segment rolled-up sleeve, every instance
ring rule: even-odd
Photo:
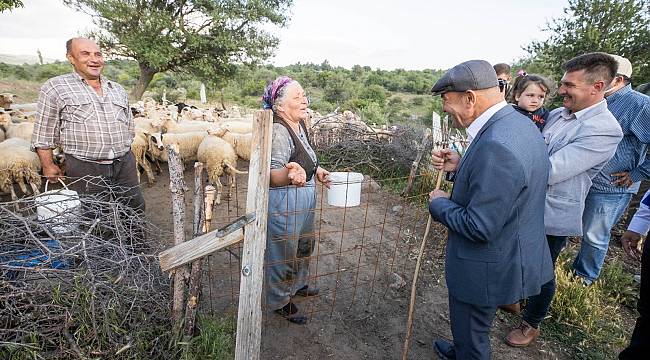
[[[36,120],[32,137],[32,149],[45,148],[54,148],[57,146],[56,142],[58,138],[58,125],[60,117],[61,103],[53,86],[48,82],[44,84],[39,93],[37,108]]]

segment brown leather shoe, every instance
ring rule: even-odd
[[[521,313],[521,306],[519,302],[516,302],[518,303],[503,305],[499,305],[498,308],[503,311],[509,313],[513,314],[518,315]]]
[[[522,321],[519,327],[514,329],[506,336],[505,341],[506,344],[513,347],[526,347],[532,342],[539,336],[540,332],[539,328],[537,329],[528,324],[526,321]]]

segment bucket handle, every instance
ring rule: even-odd
[[[60,177],[59,179],[58,177],[58,182],[60,182],[66,190],[69,190],[67,186]],[[44,192],[47,192],[48,190],[48,185],[50,181],[49,178],[46,181]]]

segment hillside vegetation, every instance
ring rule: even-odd
[[[305,88],[309,95],[312,109],[324,114],[335,111],[353,110],[369,123],[386,124],[391,123],[430,124],[432,111],[442,112],[440,98],[429,95],[431,87],[443,72],[439,70],[423,70],[419,71],[398,69],[390,71],[375,69],[365,66],[355,66],[351,69],[331,66],[325,62],[321,64],[298,64],[282,67],[268,65],[256,67],[239,66],[233,79],[227,82],[223,88],[216,88],[210,85],[218,82],[213,79],[199,79],[186,73],[170,72],[156,74],[148,90],[149,94],[159,99],[165,91],[168,99],[173,102],[185,99],[198,99],[201,81],[206,83],[208,100],[212,102],[241,105],[251,108],[258,108],[264,87],[267,82],[281,75],[288,75],[299,81]],[[36,102],[40,85],[50,77],[70,72],[71,68],[67,61],[41,65],[36,64],[12,65],[0,62],[0,91],[17,93],[20,102]],[[138,65],[133,61],[121,60],[108,60],[104,72],[105,77],[118,82],[129,90],[136,84],[139,73]]]

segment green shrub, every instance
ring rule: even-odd
[[[565,251],[558,260],[556,271],[557,290],[550,311],[550,319],[541,325],[550,328],[552,337],[556,337],[561,343],[566,343],[577,358],[586,359],[608,359],[616,357],[616,351],[627,343],[628,330],[624,328],[623,320],[619,301],[627,294],[630,285],[629,276],[623,272],[621,264],[615,261],[605,266],[601,278],[590,286],[585,286],[580,278],[575,276],[571,267],[571,255],[569,251]]]

